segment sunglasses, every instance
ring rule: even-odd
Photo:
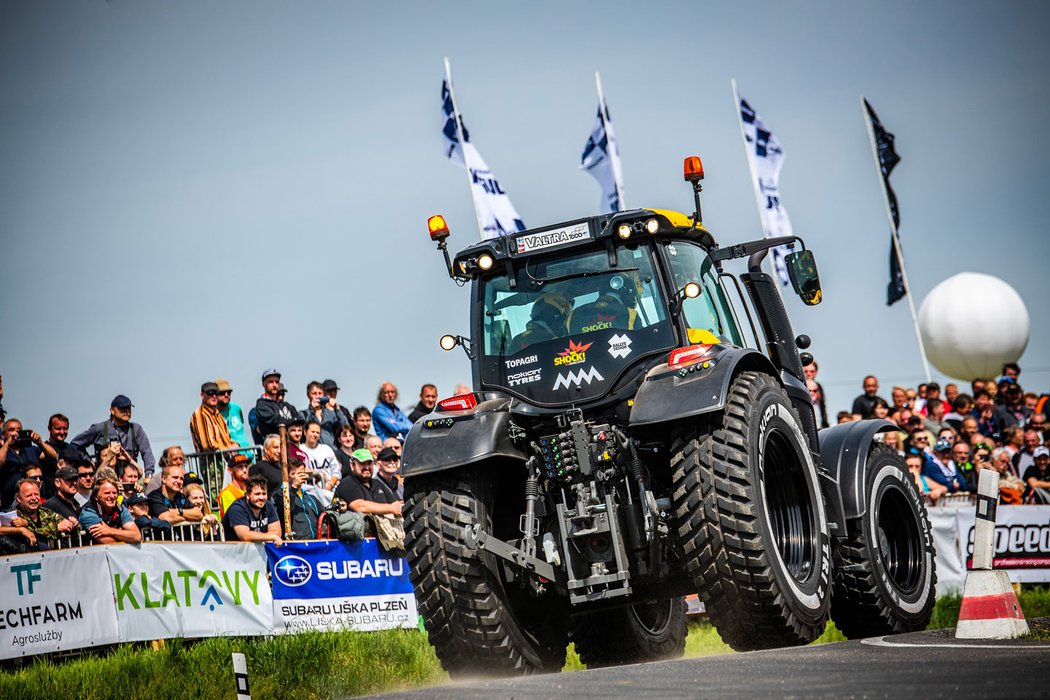
[[[228,396],[232,395],[232,390],[227,390],[229,391],[222,391],[218,392],[218,395],[224,396]]]
[[[217,396],[221,393],[217,391],[210,391],[205,391],[205,395],[210,397]]]
[[[87,472],[83,473],[78,473],[78,478],[92,478],[95,476],[95,472]]]

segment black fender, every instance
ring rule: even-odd
[[[508,399],[481,402],[474,411],[443,411],[430,414],[416,421],[409,433],[404,444],[401,467],[402,475],[407,477],[447,470],[477,463],[492,458],[510,458],[524,462],[527,458],[525,452],[514,445],[510,437],[511,418]]]
[[[898,430],[897,426],[887,420],[870,419],[839,424],[819,431],[821,465],[832,479],[823,481],[830,522],[837,524],[832,528],[837,536],[845,536],[847,521],[864,515],[866,508],[866,489],[865,466],[875,436],[880,433]]]
[[[779,379],[780,374],[766,356],[754,349],[732,347],[719,352],[704,369],[702,361],[677,370],[669,369],[666,363],[655,366],[647,373],[636,394],[629,421],[631,427],[656,424],[722,410],[733,376],[741,371],[750,370],[760,371]]]

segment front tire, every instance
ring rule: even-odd
[[[571,621],[569,636],[582,663],[591,668],[646,662],[680,657],[684,654],[687,629],[685,601],[680,596],[613,609],[579,615]]]
[[[839,630],[850,639],[923,630],[929,622],[935,602],[935,553],[931,527],[922,498],[900,457],[889,447],[876,443],[870,452],[865,466],[866,500],[864,515],[848,523],[848,538],[839,548],[841,563],[835,574],[831,615]]]
[[[410,576],[429,639],[444,669],[453,677],[468,675],[504,676],[559,671],[564,664],[567,641],[565,619],[560,606],[529,597],[523,590],[505,587],[492,561],[486,563],[479,552],[466,546],[461,539],[464,527],[477,523],[492,533],[492,521],[486,506],[493,504],[489,484],[472,472],[455,472],[407,479],[404,512]]]
[[[738,651],[806,644],[821,634],[826,625],[830,603],[830,543],[825,509],[816,470],[799,421],[780,384],[768,374],[748,371],[737,376],[731,384],[723,415],[715,416],[706,430],[685,427],[678,432],[672,452],[673,504],[683,559],[714,626],[726,643]]]

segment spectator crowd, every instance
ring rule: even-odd
[[[388,381],[380,386],[373,407],[360,406],[350,410],[337,399],[340,388],[334,380],[310,382],[306,388],[307,405],[299,410],[286,400],[287,391],[276,368],[261,373],[262,394],[247,413],[232,400],[233,388],[224,378],[206,381],[200,386],[200,402],[188,420],[194,450],[189,466],[221,464],[226,474],[218,493],[207,493],[205,479],[187,466],[187,453],[178,444],[164,447],[156,458],[146,430],[131,419],[134,405],[126,395],[111,399],[108,418],[70,436],[70,420],[60,412],[49,417],[46,439],[15,417],[6,417],[0,377],[0,555],[53,547],[60,540],[78,533],[85,543],[141,542],[143,539],[171,539],[192,524],[189,537],[281,543],[285,538],[312,539],[321,535],[322,514],[330,512],[340,528],[366,532],[366,519],[381,534],[395,532],[403,509],[403,486],[399,472],[402,443],[415,421],[430,413],[437,403],[437,388],[432,384],[422,386],[417,404],[407,411],[400,408],[398,387]],[[889,390],[889,400],[880,395],[880,383],[875,375],[863,378],[862,391],[848,410],[835,415],[836,423],[873,418],[889,421],[897,429],[883,432],[877,438],[904,458],[917,487],[931,504],[950,494],[972,494],[981,469],[994,469],[1000,476],[1000,501],[1009,504],[1050,504],[1050,430],[1046,429],[1047,395],[1023,391],[1020,366],[1008,363],[996,379],[973,379],[967,392],[952,382],[943,387],[933,382]],[[828,427],[828,413],[816,362],[803,368],[820,427]],[[289,488],[286,497],[283,462],[287,462]],[[288,512],[290,531],[286,531],[284,513]],[[285,455],[280,434],[285,429]]]
[[[870,375],[863,379],[862,392],[853,402],[850,410],[838,412],[835,417],[837,423],[873,418],[887,420],[898,429],[880,433],[879,439],[904,458],[919,490],[931,504],[947,495],[975,493],[979,471],[989,469],[999,472],[999,501],[1005,504],[1050,504],[1050,431],[1047,427],[1048,395],[1024,390],[1021,383],[1021,367],[1015,363],[1007,363],[998,379],[973,379],[968,388],[950,382],[943,387],[933,381],[913,388],[893,386],[887,399],[881,396],[878,378]],[[814,403],[820,427],[828,427],[828,415],[823,389],[816,377],[820,367],[814,362],[804,368],[808,388]]]
[[[2,376],[0,380],[0,555],[47,549],[76,534],[80,543],[136,543],[148,539],[219,539],[282,543],[284,538],[317,539],[325,511],[358,519],[359,535],[367,532],[366,518],[400,521],[403,496],[400,468],[401,447],[414,421],[435,409],[438,391],[432,383],[422,386],[418,402],[408,412],[398,406],[399,390],[390,382],[380,385],[375,406],[342,407],[336,381],[310,382],[306,388],[307,404],[301,411],[285,400],[287,391],[276,368],[262,372],[263,393],[247,413],[232,400],[233,388],[224,378],[202,383],[199,403],[188,420],[194,453],[189,455],[179,444],[165,447],[156,458],[146,430],[132,420],[133,402],[122,394],[111,399],[108,418],[70,436],[70,420],[57,412],[48,421],[46,438],[4,412]],[[192,469],[221,464],[226,474],[218,493],[208,494],[203,476]],[[396,532],[400,523],[380,522],[383,532]],[[283,514],[287,507],[291,532],[286,532]],[[281,429],[285,431],[285,455],[281,455]],[[285,505],[285,463],[289,485]]]

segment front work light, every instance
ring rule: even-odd
[[[439,344],[442,349],[446,351],[452,350],[458,344],[456,336],[451,335],[447,334],[442,336],[439,340]]]
[[[630,224],[625,223],[621,223],[617,228],[617,234],[620,238],[624,239],[628,239],[631,235],[632,231]]]
[[[659,229],[659,223],[656,218],[651,218],[646,221],[644,225],[647,233],[652,234],[656,234]]]
[[[478,267],[483,271],[486,271],[492,268],[494,261],[491,255],[487,254],[483,254],[478,257],[477,262]]]

